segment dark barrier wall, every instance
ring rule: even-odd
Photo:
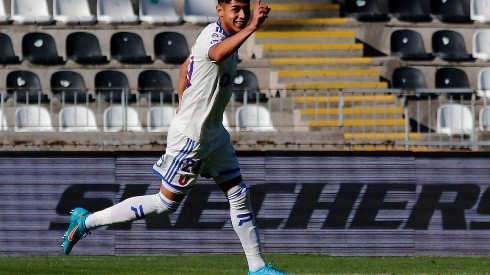
[[[265,251],[271,253],[322,253],[334,255],[489,255],[490,249],[490,159],[487,155],[467,154],[414,154],[384,155],[380,153],[373,155],[329,153],[315,154],[261,154],[240,157],[242,173],[251,190]],[[149,171],[153,163],[160,156],[120,155],[33,155],[13,155],[0,157],[0,255],[61,255],[62,236],[67,226],[69,210],[76,206],[83,206],[93,211],[109,206],[130,196],[156,193],[159,187],[159,179]],[[101,228],[79,243],[73,250],[72,255],[186,254],[221,253],[243,253],[229,220],[228,204],[224,196],[211,181],[203,179],[197,184],[176,213],[168,217],[155,217],[133,223]]]

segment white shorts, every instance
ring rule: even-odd
[[[240,172],[239,165],[234,148],[231,143],[229,133],[223,128],[219,136],[212,141],[204,143],[198,142],[190,139],[174,129],[170,127],[167,138],[167,146],[165,154],[161,157],[153,167],[154,173],[162,179],[162,183],[170,191],[177,194],[186,194],[190,188],[194,185],[199,175],[209,178],[213,178],[218,185],[240,176]]]

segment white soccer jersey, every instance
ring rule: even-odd
[[[215,62],[210,60],[208,54],[211,47],[219,43],[229,36],[218,21],[207,26],[198,37],[191,50],[190,61],[188,68],[187,81],[187,87],[183,95],[180,111],[176,115],[171,124],[175,129],[193,140],[206,142],[214,139],[220,134],[224,110],[232,95],[233,91],[233,80],[237,71],[238,55],[236,52],[222,62]]]

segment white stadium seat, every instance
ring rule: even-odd
[[[53,0],[53,14],[54,20],[68,24],[90,24],[95,23],[95,17],[90,11],[89,5],[87,0]]]
[[[262,106],[249,104],[249,105],[239,107],[236,111],[236,119],[235,117],[237,131],[242,131],[269,132],[273,132],[277,130],[274,128],[269,110]]]
[[[139,16],[141,21],[146,22],[152,24],[177,24],[182,22],[182,17],[176,13],[173,4],[173,0],[139,0]]]
[[[10,21],[10,18],[8,14],[6,13],[4,0],[0,0],[0,23],[5,23]]]
[[[183,18],[184,20],[193,24],[207,24],[212,22],[217,21],[218,17],[216,9],[217,0],[185,0],[184,5],[184,11]]]
[[[135,13],[132,4],[131,0],[97,0],[97,21],[114,24],[135,23],[139,21],[139,17]]]
[[[147,123],[149,132],[167,132],[171,122],[174,116],[175,116],[176,108],[171,106],[161,106],[157,107],[154,107],[149,110],[147,114]]]
[[[104,132],[113,132],[126,131],[139,132],[143,131],[139,117],[138,112],[132,107],[112,106],[105,109],[103,116],[104,124]]]
[[[61,132],[83,132],[98,131],[95,115],[92,110],[82,106],[70,106],[62,109],[59,114],[59,126]]]
[[[8,129],[7,119],[5,114],[4,113],[2,109],[0,109],[0,131],[7,131]]]
[[[478,96],[481,97],[490,97],[490,68],[484,68],[480,70],[479,70],[478,74],[477,83],[477,87],[476,91]]]
[[[474,121],[473,114],[469,107],[459,104],[443,104],[438,107],[437,114],[437,132],[440,133],[452,136],[453,135],[471,135],[474,130]]]
[[[473,35],[473,44],[472,42],[473,54],[472,52],[473,57],[482,60],[486,61],[490,60],[490,30],[479,30],[481,31],[476,31]]]
[[[475,21],[483,23],[487,23],[490,22],[490,2],[487,1],[489,0],[471,0],[470,5],[470,18]]]
[[[16,22],[21,24],[46,23],[52,23],[52,17],[49,12],[48,7],[47,0],[11,0],[11,19]]]
[[[50,132],[55,130],[53,129],[51,117],[48,110],[44,107],[36,106],[24,106],[16,109],[15,114],[15,132]]]

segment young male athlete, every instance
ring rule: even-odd
[[[222,124],[223,114],[233,92],[233,79],[236,73],[238,59],[237,51],[247,38],[259,28],[268,16],[270,8],[256,0],[251,23],[247,25],[250,18],[250,0],[218,0],[217,11],[219,18],[217,22],[210,24],[201,32],[192,48],[191,55],[182,66],[178,87],[179,107],[168,132],[166,152],[153,167],[153,171],[163,180],[159,194],[132,197],[106,209],[91,214],[83,208],[76,208],[72,211],[69,227],[64,237],[63,248],[65,254],[69,254],[75,244],[87,235],[91,229],[111,224],[131,221],[153,214],[169,214],[175,212],[186,195],[195,183],[199,174],[208,177],[212,177],[228,198],[230,205],[230,214],[233,227],[240,240],[246,256],[249,268],[249,274],[283,274],[264,262],[261,256],[259,235],[250,201],[249,191],[241,176],[238,161],[230,141],[230,136]]]

